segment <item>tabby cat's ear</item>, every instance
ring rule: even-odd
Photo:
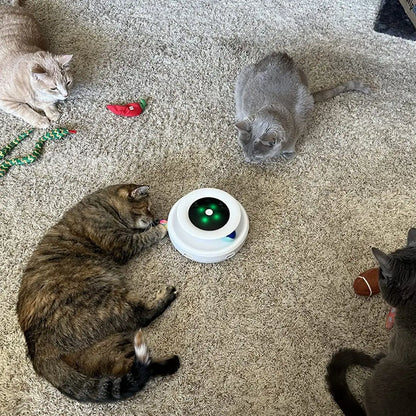
[[[134,199],[139,199],[144,196],[148,195],[149,190],[149,186],[141,186],[134,189],[130,192],[130,197],[132,197]]]
[[[47,73],[45,69],[41,65],[37,64],[31,68],[31,77],[36,80],[39,80],[44,79],[47,77]]]
[[[70,67],[69,66],[69,64],[73,56],[74,55],[57,55],[56,57],[55,55],[55,60],[64,68]]]
[[[247,120],[243,120],[236,123],[235,122],[235,127],[239,130],[243,132],[250,132],[251,130],[251,125],[249,121]]]
[[[372,252],[384,274],[388,275],[391,274],[391,271],[390,256],[378,249],[373,247]]]
[[[408,232],[407,243],[407,247],[416,247],[416,230],[415,228],[411,228]]]

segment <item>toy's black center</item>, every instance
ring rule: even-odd
[[[202,198],[194,202],[190,207],[188,213],[189,218],[193,225],[202,230],[211,231],[220,229],[228,222],[230,215],[228,207],[221,201],[215,198],[205,197],[207,198]]]

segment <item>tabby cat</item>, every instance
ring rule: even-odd
[[[373,253],[380,266],[379,281],[380,290],[385,301],[396,309],[395,325],[387,354],[379,354],[374,358],[362,352],[352,349],[342,349],[334,355],[328,366],[327,380],[330,392],[345,415],[350,416],[416,416],[416,402],[415,398],[416,386],[416,229],[410,229],[408,235],[407,246],[388,255],[373,247]],[[359,365],[375,369],[373,375],[366,383],[364,409],[351,393],[346,381],[346,373],[348,368],[353,365]]]
[[[246,161],[254,163],[263,162],[279,156],[289,159],[296,155],[295,146],[298,139],[306,129],[306,124],[315,102],[323,101],[333,97],[343,92],[356,90],[368,94],[370,90],[359,81],[350,81],[334,88],[313,93],[309,93],[307,78],[303,71],[295,65],[294,61],[285,53],[272,53],[257,63],[246,66],[237,77],[235,94],[236,104],[236,114],[239,144],[242,148]]]
[[[166,234],[165,226],[154,221],[151,213],[148,187],[131,184],[109,186],[87,196],[63,215],[62,219],[46,233],[31,256],[25,269],[18,297],[17,312],[20,325],[26,339],[29,356],[37,373],[45,378],[63,393],[79,401],[112,401],[129,397],[139,391],[152,376],[172,374],[180,367],[177,355],[161,361],[152,361],[140,330],[161,314],[176,297],[175,287],[168,286],[159,292],[154,303],[149,306],[141,301],[139,290],[129,290],[121,266],[144,249],[161,240]]]
[[[51,121],[57,121],[60,115],[55,104],[59,101],[64,100],[68,97],[68,88],[72,82],[72,78],[69,72],[69,64],[73,55],[55,55],[45,50],[45,45],[40,33],[36,22],[32,16],[21,7],[18,0],[12,0],[12,6],[0,6],[0,109],[13,115],[21,118],[34,127],[47,128]]]

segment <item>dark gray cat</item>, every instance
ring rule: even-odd
[[[343,92],[356,90],[367,94],[371,91],[359,81],[350,81],[331,89],[310,93],[306,76],[303,72],[286,53],[272,53],[257,63],[246,66],[238,76],[236,84],[236,126],[239,132],[239,142],[242,148],[246,161],[254,163],[262,162],[281,155],[289,159],[296,155],[295,146],[298,139],[305,130],[308,117],[312,110],[315,102],[322,101],[333,97]]]
[[[407,246],[388,255],[373,247],[373,253],[380,266],[379,284],[382,295],[385,301],[396,309],[395,324],[387,355],[380,354],[374,358],[362,352],[351,349],[342,349],[335,354],[328,366],[327,380],[330,392],[345,415],[356,416],[416,416],[416,410],[416,295],[416,229],[409,230]],[[353,365],[359,365],[375,369],[372,377],[366,382],[365,395],[365,411],[349,390],[346,380],[346,370]]]

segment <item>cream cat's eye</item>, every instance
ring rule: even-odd
[[[55,88],[50,88],[51,91],[56,91],[57,89],[57,87],[53,87]]]

